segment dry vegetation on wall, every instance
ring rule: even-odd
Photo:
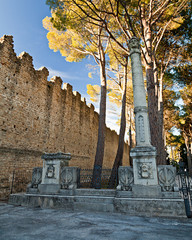
[[[17,57],[13,47],[13,37],[4,35],[0,40],[0,196],[8,191],[12,175],[14,169],[31,171],[33,167],[42,165],[41,156],[43,152],[69,152],[73,155],[69,165],[85,168],[92,168],[94,160],[96,146],[98,126],[98,113],[95,112],[92,104],[86,105],[85,99],[82,99],[80,93],[72,91],[72,86],[68,84],[64,84],[63,89],[61,88],[62,82],[61,78],[57,77],[53,77],[50,82],[46,80],[50,72],[44,67],[35,71],[32,61],[32,57],[28,54],[24,52]],[[106,143],[104,161],[104,168],[111,168],[114,160],[118,144],[118,135],[107,127],[106,136]],[[123,163],[125,165],[129,164],[129,149],[126,144]]]

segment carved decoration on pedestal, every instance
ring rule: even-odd
[[[71,184],[73,180],[73,176],[72,169],[65,167],[64,166],[61,170],[61,176],[60,174],[61,182],[61,188],[66,189],[68,189]]]
[[[151,164],[149,161],[148,163],[144,162],[145,163],[139,163],[138,166],[139,164],[138,169],[138,174],[139,178],[142,178],[149,179],[153,178],[153,174]]]
[[[158,176],[159,184],[161,187],[162,191],[174,191],[175,180],[176,176],[176,168],[170,165],[160,165],[162,166],[158,166]]]
[[[80,176],[80,169],[76,167],[62,167],[61,170],[60,181],[62,190],[63,189],[72,189],[77,188],[78,184],[79,186]]]
[[[33,188],[37,188],[40,183],[41,183],[42,179],[42,169],[41,167],[37,167],[33,169],[32,177],[31,186]]]
[[[48,178],[54,178],[55,176],[55,168],[53,164],[49,164],[47,168],[46,175],[45,177]]]
[[[27,192],[30,192],[30,188],[32,192],[33,190],[33,192],[38,190],[38,185],[41,184],[42,180],[42,168],[40,167],[35,167],[37,168],[33,168],[32,179],[31,183],[27,186]]]
[[[133,171],[132,167],[121,167],[123,166],[119,167],[118,171],[119,181],[119,185],[117,186],[117,190],[131,191],[132,189],[133,182],[134,180],[133,175]]]

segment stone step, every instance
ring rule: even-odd
[[[113,203],[114,197],[108,197],[104,196],[106,197],[96,196],[74,196],[74,201],[76,202],[91,203],[95,203],[100,204],[98,203],[107,204]]]
[[[47,208],[51,208],[71,210],[85,211],[102,212],[110,212],[114,213],[116,212],[128,214],[132,215],[145,216],[155,216],[178,217],[185,217],[185,211],[184,202],[182,198],[177,199],[157,198],[135,198],[125,194],[119,194],[119,197],[109,196],[95,196],[59,195],[51,195],[29,194],[25,194],[21,193],[19,194],[11,194],[9,200],[9,204],[20,206],[36,207]]]
[[[76,189],[74,193],[75,193],[75,196],[101,196],[110,197],[114,197],[116,193],[116,190],[112,189]]]

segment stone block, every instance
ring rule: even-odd
[[[128,198],[133,197],[133,192],[131,191],[123,191],[117,190],[116,193],[116,197],[119,198]]]
[[[143,198],[116,198],[114,201],[114,207],[116,212],[120,212],[125,214],[141,216],[145,216],[149,217],[153,216],[160,217],[186,217],[184,204],[183,199],[173,199]]]
[[[58,194],[61,186],[59,185],[61,184],[40,184],[38,187],[40,194]]]
[[[169,192],[165,191],[167,192],[162,192],[162,198],[167,199],[177,199],[181,198],[181,193],[180,195],[179,191],[175,192]]]
[[[74,190],[75,189],[61,189],[60,188],[59,195],[64,196],[74,196],[75,195]]]
[[[27,187],[27,189],[26,193],[33,194],[38,194],[39,193],[39,189],[37,188],[33,188]]]
[[[133,185],[132,189],[133,195],[133,197],[143,198],[145,197],[156,198],[160,198],[162,196],[161,191],[161,187],[158,185],[145,186],[143,185]]]

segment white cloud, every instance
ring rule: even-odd
[[[82,79],[78,77],[67,73],[67,72],[60,71],[50,68],[48,68],[49,72],[49,76],[50,78],[54,76],[56,76],[61,77],[63,80],[66,79],[78,80]]]
[[[119,115],[119,111],[121,110],[117,108],[111,109],[112,108],[107,108],[106,111],[106,123],[107,127],[111,129],[111,130],[115,130],[118,134],[119,132],[119,127],[116,122],[117,122]],[[93,102],[90,100],[90,96],[87,94],[83,94],[80,96],[85,97],[87,103],[92,103],[94,106],[95,107],[95,111],[99,113],[99,102]],[[109,106],[108,103],[107,106]]]
[[[114,130],[118,133],[116,134],[119,134],[119,127],[114,121],[110,121],[112,120],[107,118],[106,124],[108,128],[112,129],[110,130]]]
[[[118,118],[118,116],[114,114],[114,112],[109,109],[107,109],[106,114],[106,122],[107,128],[108,126],[111,130],[115,130],[118,134],[119,132],[119,127],[116,122],[117,122]]]

